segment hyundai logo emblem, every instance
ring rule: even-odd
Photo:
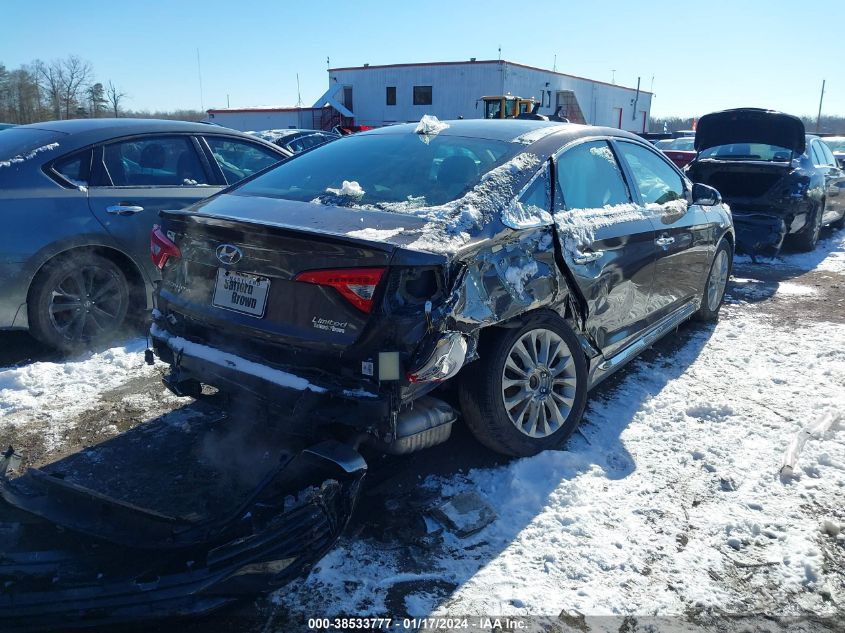
[[[243,255],[242,251],[238,247],[231,244],[220,244],[216,250],[216,256],[221,263],[228,265],[236,264],[242,259]]]

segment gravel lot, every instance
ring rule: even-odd
[[[477,613],[550,616],[577,625],[584,615],[669,616],[694,624],[729,614],[812,617],[842,616],[845,606],[845,282],[845,231],[826,233],[818,251],[758,261],[738,258],[721,320],[716,325],[686,324],[593,393],[582,428],[564,451],[511,461],[489,454],[460,428],[451,442],[404,459],[376,459],[359,510],[347,535],[310,575],[273,596],[239,606],[221,617],[181,626],[181,630],[299,631],[305,618],[348,614],[388,616]],[[56,357],[19,333],[1,333],[0,342],[0,442],[22,450],[27,465],[104,463],[124,438],[164,432],[189,434],[194,425],[215,418],[215,410],[169,395],[159,382],[163,367],[143,365],[144,338],[135,336],[125,345],[70,359]],[[462,539],[431,519],[431,507],[466,490],[477,492],[499,517],[477,534]],[[834,421],[829,432],[808,441],[791,476],[779,473],[786,447],[802,428],[829,415]],[[820,630],[837,630],[833,625],[819,623]]]

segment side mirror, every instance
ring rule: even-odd
[[[694,183],[692,189],[692,196],[693,204],[704,206],[713,206],[721,203],[722,199],[720,194],[715,188],[699,183]]]

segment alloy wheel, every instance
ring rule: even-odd
[[[707,288],[707,300],[709,310],[714,312],[718,309],[725,291],[729,270],[728,255],[726,250],[721,249],[717,254],[713,264]]]
[[[532,438],[542,438],[550,436],[563,426],[574,405],[577,383],[576,368],[572,353],[567,344],[556,332],[546,329],[533,329],[524,334],[511,346],[502,374],[502,400],[509,419],[520,432]]]
[[[114,331],[121,324],[124,305],[127,300],[126,290],[121,280],[107,269],[94,265],[86,265],[68,271],[52,289],[48,307],[50,322],[60,336],[69,341],[76,342],[87,341]]]

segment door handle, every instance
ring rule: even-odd
[[[604,256],[604,251],[598,250],[600,251],[592,251],[584,253],[579,251],[573,257],[574,263],[579,264],[586,264],[595,261],[599,259]]]
[[[113,215],[127,216],[136,214],[144,210],[143,206],[133,205],[116,204],[106,207],[106,212]]]
[[[656,239],[655,242],[658,246],[665,247],[670,245],[675,242],[675,237],[670,237],[665,236]]]

